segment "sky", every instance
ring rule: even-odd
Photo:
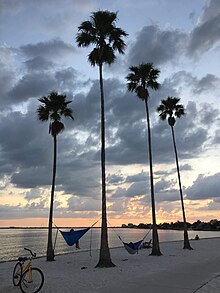
[[[36,111],[40,104],[38,99],[54,91],[65,94],[73,111],[74,120],[62,119],[66,129],[58,138],[58,152],[57,175],[54,210],[54,223],[61,226],[88,226],[100,218],[101,205],[100,154],[100,101],[98,68],[90,66],[87,57],[92,48],[79,48],[75,40],[79,25],[84,21],[90,19],[91,13],[100,10],[116,12],[118,17],[116,25],[127,32],[125,55],[118,55],[114,64],[104,66],[104,81],[106,121],[106,171],[108,220],[111,225],[151,223],[151,207],[145,106],[143,102],[127,90],[126,77],[129,72],[129,67],[150,62],[160,70],[159,82],[161,88],[157,91],[150,91],[149,109],[151,122],[156,210],[158,223],[182,221],[182,216],[175,161],[170,128],[167,121],[161,121],[156,110],[162,100],[170,96],[179,97],[186,110],[186,115],[176,122],[175,129],[187,221],[209,221],[213,219],[220,219],[220,164],[219,160],[220,142],[220,72],[220,0],[123,0],[85,0],[81,1],[65,0],[0,0],[0,201],[0,226],[47,226],[50,200],[50,192],[52,176],[53,141],[48,132],[49,123],[43,123],[38,120]]]

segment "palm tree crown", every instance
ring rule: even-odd
[[[82,22],[78,29],[78,33],[76,37],[77,42],[79,47],[88,47],[90,44],[95,46],[88,56],[88,59],[92,66],[99,65],[106,63],[110,64],[114,62],[116,57],[114,51],[118,51],[119,53],[123,54],[126,45],[122,38],[123,36],[127,36],[127,33],[122,29],[115,26],[115,23],[117,19],[117,13],[106,11],[99,11],[91,13],[90,21],[86,21]]]
[[[184,115],[185,115],[185,110],[183,105],[182,104],[178,104],[180,100],[180,98],[173,97],[169,97],[165,100],[162,100],[160,105],[158,106],[157,111],[160,113],[159,116],[161,120],[166,120],[168,116],[168,122],[170,126],[174,126],[176,121],[175,117],[179,118]]]
[[[135,91],[135,92],[140,99],[144,100],[145,98],[149,99],[149,95],[148,88],[150,88],[154,90],[158,90],[160,85],[157,81],[158,78],[160,73],[160,70],[154,68],[152,63],[148,63],[144,64],[143,63],[138,66],[132,66],[128,69],[131,71],[127,76],[126,78],[128,82],[127,84],[128,90],[132,92]]]
[[[39,120],[43,122],[46,121],[50,120],[51,121],[49,129],[49,133],[51,133],[53,137],[56,133],[56,135],[61,132],[64,128],[64,124],[60,121],[62,116],[67,117],[69,117],[74,120],[72,113],[72,109],[68,108],[68,104],[72,102],[70,101],[66,101],[66,95],[59,94],[56,92],[52,92],[46,97],[39,98],[39,101],[42,103],[37,110]]]

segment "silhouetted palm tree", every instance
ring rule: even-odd
[[[175,139],[174,126],[176,122],[176,118],[180,118],[181,116],[185,115],[185,110],[183,105],[182,104],[178,104],[180,100],[180,98],[173,97],[168,97],[166,100],[162,100],[160,105],[158,106],[157,111],[160,113],[159,116],[161,120],[166,120],[168,117],[168,124],[170,125],[172,134],[173,143],[176,161],[177,172],[178,176],[179,187],[181,202],[183,216],[184,228],[184,249],[188,249],[191,250],[192,248],[189,241],[187,227],[184,204],[181,180],[179,167],[177,150],[176,143]]]
[[[50,210],[49,215],[48,234],[47,257],[47,261],[54,261],[54,251],[52,239],[52,235],[53,213],[54,193],[55,189],[56,167],[57,151],[57,136],[60,132],[64,130],[64,124],[60,121],[62,116],[67,117],[74,119],[72,115],[72,110],[67,106],[72,101],[66,101],[66,95],[62,95],[55,92],[51,92],[47,97],[43,97],[38,99],[41,103],[37,110],[38,115],[38,119],[43,122],[50,120],[49,129],[49,133],[53,136],[54,144],[53,170],[52,181],[51,191]]]
[[[153,230],[152,235],[153,242],[152,245],[152,250],[151,255],[162,255],[159,245],[159,240],[156,222],[155,198],[154,193],[153,169],[152,157],[151,138],[151,134],[150,119],[149,114],[148,101],[150,97],[149,93],[148,88],[155,90],[159,90],[159,84],[157,81],[160,71],[154,68],[152,63],[145,63],[147,64],[142,64],[136,67],[133,66],[129,68],[131,72],[127,76],[126,78],[128,82],[127,84],[128,90],[132,92],[134,91],[141,100],[145,102],[147,120],[148,136],[149,155],[150,175],[151,197]]]
[[[120,28],[116,27],[117,13],[106,11],[98,11],[92,13],[89,21],[82,22],[78,29],[78,33],[76,37],[76,40],[79,47],[87,47],[93,44],[94,48],[87,57],[92,66],[98,65],[99,69],[100,90],[101,100],[101,165],[102,187],[102,216],[101,237],[100,256],[99,261],[96,267],[110,267],[115,266],[111,260],[108,244],[107,222],[106,203],[106,185],[105,162],[105,122],[104,99],[103,76],[102,72],[104,63],[111,64],[116,60],[115,51],[117,51],[121,54],[123,54],[126,45],[122,38],[123,37],[127,36],[127,33]]]

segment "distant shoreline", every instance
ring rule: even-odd
[[[11,226],[9,227],[0,227],[0,230],[12,230],[25,229],[30,230],[39,229],[46,230],[49,228],[47,227],[23,227]],[[121,229],[133,229],[144,230],[148,230],[151,228],[147,227],[123,227],[113,226],[108,228]],[[208,228],[203,229],[193,228],[195,229],[189,228],[188,231],[202,231],[219,232],[220,230],[220,229],[206,229]],[[62,226],[58,228],[61,229],[72,229],[70,228],[78,229],[82,229],[89,228],[86,226],[79,227],[77,226]],[[158,230],[182,231],[185,229],[179,228],[161,228],[157,227]],[[101,229],[101,227],[91,227],[94,229]],[[53,229],[58,229],[55,227],[53,227]]]

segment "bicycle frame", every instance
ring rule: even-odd
[[[33,281],[32,274],[32,262],[30,258],[29,261],[25,266],[24,262],[21,263],[22,267],[21,268],[21,275],[27,270],[29,270],[29,278],[28,282],[31,283]]]

